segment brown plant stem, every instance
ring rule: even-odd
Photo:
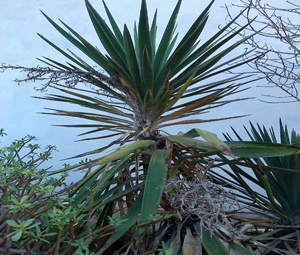
[[[9,209],[5,210],[5,211],[0,217],[0,224],[2,222],[5,216],[9,213]],[[0,227],[0,232],[2,228],[1,229],[2,224]]]
[[[30,249],[27,244],[28,244],[31,239],[32,241],[32,237],[27,234],[27,238],[23,243],[23,245],[26,250],[26,251],[30,251]]]
[[[12,228],[13,227],[9,225],[7,228],[7,230],[5,234],[3,235],[6,237],[4,237],[2,242],[0,243],[0,247],[3,247],[5,244],[7,240],[7,237],[6,236],[11,233]],[[16,211],[13,215],[12,220],[16,221],[18,216],[20,212],[20,210]]]
[[[92,213],[93,209],[92,211],[93,207],[94,201],[94,191],[92,191],[91,194],[91,202],[90,204],[88,216],[87,215],[88,221],[87,225],[88,231],[89,235],[91,232],[91,228],[90,226]]]
[[[129,246],[130,247],[133,242],[133,240],[131,240],[125,244],[115,252],[115,254],[119,254],[123,249]]]
[[[72,221],[69,222],[70,229],[69,233],[70,231],[70,236],[73,243],[75,243],[74,228],[74,224],[73,226],[74,222],[75,221],[70,220]]]
[[[59,253],[60,246],[62,234],[63,231],[61,229],[58,234],[56,245],[54,255],[58,255]]]
[[[105,233],[111,228],[113,227],[110,225],[108,225],[104,227],[90,234],[89,234],[83,238],[88,238],[96,234],[100,233],[102,231],[104,232],[102,233],[101,234],[101,237],[104,236],[108,236],[106,235],[102,235],[104,233]],[[99,237],[100,235],[100,234],[98,235]],[[113,233],[108,233],[111,234]]]

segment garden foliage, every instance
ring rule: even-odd
[[[99,148],[76,156],[80,157],[100,153],[112,147],[116,149],[103,157],[59,170],[51,174],[77,169],[87,171],[85,176],[78,183],[67,187],[63,197],[58,202],[52,201],[60,191],[54,192],[55,185],[61,185],[63,179],[50,182],[50,186],[41,186],[42,180],[49,175],[23,173],[22,162],[13,173],[13,161],[6,163],[7,154],[2,161],[4,176],[17,175],[9,180],[29,178],[19,190],[10,191],[5,188],[2,194],[16,192],[15,198],[4,198],[7,218],[5,236],[2,243],[10,239],[17,245],[34,249],[50,243],[48,247],[56,254],[70,254],[75,247],[79,254],[89,254],[89,250],[97,253],[122,252],[136,254],[149,254],[157,252],[168,254],[201,254],[203,248],[210,254],[229,254],[231,248],[223,243],[232,242],[234,249],[248,255],[253,246],[258,251],[264,236],[259,235],[255,241],[249,241],[246,236],[248,228],[236,229],[228,216],[237,209],[228,208],[218,201],[223,198],[236,202],[220,185],[214,183],[218,179],[207,173],[223,165],[251,161],[250,158],[257,158],[292,157],[300,152],[299,147],[295,145],[280,144],[262,140],[256,141],[222,141],[214,134],[195,127],[185,134],[170,135],[164,131],[164,127],[210,122],[223,119],[198,119],[199,115],[232,102],[243,99],[230,97],[247,88],[241,87],[251,81],[247,76],[218,76],[257,58],[251,51],[223,60],[240,45],[252,36],[238,40],[237,35],[250,25],[251,21],[237,30],[226,31],[241,14],[210,37],[199,39],[208,19],[209,10],[214,0],[202,11],[180,42],[177,42],[176,21],[181,4],[179,0],[176,5],[159,43],[156,37],[157,25],[157,11],[149,24],[146,1],[142,0],[139,21],[135,23],[132,35],[125,24],[122,33],[104,1],[104,6],[111,27],[87,0],[86,7],[96,33],[106,52],[101,52],[64,22],[60,25],[43,13],[49,22],[71,43],[90,59],[89,64],[72,51],[64,51],[44,36],[39,36],[66,57],[68,62],[61,63],[46,57],[40,60],[49,66],[40,68],[6,67],[28,71],[26,81],[47,80],[45,87],[51,87],[56,93],[39,98],[82,106],[82,111],[51,109],[50,114],[89,120],[93,124],[63,125],[69,127],[91,128],[82,135],[96,135],[85,139],[98,142]],[[199,198],[190,203],[179,203],[182,191],[195,193]],[[250,242],[246,249],[240,240],[231,239],[235,235]],[[12,157],[18,157],[19,148],[12,148]],[[32,241],[37,235],[44,239],[37,244]],[[202,206],[208,210],[200,211],[191,209]],[[112,142],[104,144],[105,138],[114,138]],[[87,88],[78,88],[79,83],[86,84]],[[215,82],[208,82],[208,78],[215,78]],[[220,206],[221,210],[212,210],[216,206]],[[242,61],[247,54],[249,61]],[[291,170],[295,175],[300,173],[295,170]],[[44,191],[47,187],[52,187],[50,191]],[[231,116],[225,119],[239,117]],[[47,234],[47,240],[42,236]]]

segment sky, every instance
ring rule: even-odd
[[[45,56],[62,62],[66,61],[64,57],[40,38],[36,33],[40,33],[63,49],[74,49],[70,43],[57,32],[41,13],[40,9],[55,21],[60,19],[76,30],[82,36],[101,50],[101,46],[91,23],[83,0],[68,0],[58,1],[36,0],[16,0],[12,1],[2,0],[0,4],[0,33],[1,37],[0,46],[0,63],[30,67],[43,66],[36,58]],[[67,161],[60,160],[100,147],[98,142],[75,142],[80,131],[76,129],[57,127],[52,125],[76,123],[81,122],[63,117],[38,114],[38,112],[45,112],[44,108],[71,109],[70,106],[32,98],[32,96],[45,96],[40,92],[35,91],[33,87],[39,87],[40,83],[27,83],[19,85],[12,81],[17,78],[21,79],[26,74],[16,71],[6,71],[0,74],[0,102],[1,106],[0,121],[0,128],[3,128],[7,136],[0,138],[0,146],[6,146],[15,139],[19,139],[28,134],[36,136],[42,146],[51,145],[56,145],[59,151],[53,154],[54,158],[51,162],[55,169],[60,168],[63,163],[78,163],[78,159]],[[266,81],[262,80],[251,84],[251,88],[237,96],[242,97],[257,97],[253,99],[235,103],[214,110],[200,118],[207,119],[250,114],[243,118],[197,125],[182,126],[168,130],[171,134],[176,134],[180,131],[185,132],[192,128],[200,128],[215,133],[223,139],[222,133],[227,132],[231,133],[230,126],[235,128],[246,139],[246,134],[243,130],[243,125],[249,127],[249,121],[268,127],[273,126],[277,134],[279,129],[279,117],[291,129],[300,130],[299,111],[299,104],[269,104],[261,102],[257,99],[262,99],[261,94],[274,94],[281,95],[279,90],[258,88],[257,86],[266,85]],[[107,4],[122,31],[125,22],[132,31],[134,21],[139,19],[140,0],[106,0]],[[193,22],[210,1],[204,0],[183,0],[177,21],[178,25],[179,36],[183,36]],[[153,16],[156,8],[158,8],[158,37],[159,39],[176,4],[176,0],[148,0],[147,3],[150,20]],[[211,36],[218,31],[218,25],[225,25],[226,12],[222,5],[231,1],[216,0],[210,12],[210,17],[202,38]],[[107,20],[101,0],[89,0],[95,8]],[[243,52],[243,45],[234,55]],[[237,4],[239,0],[233,0]]]

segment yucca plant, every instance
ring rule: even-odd
[[[246,89],[239,87],[249,82],[249,77],[237,76],[228,77],[209,83],[204,81],[244,64],[243,57],[252,53],[249,51],[222,62],[222,59],[244,42],[247,38],[227,44],[249,24],[237,30],[227,31],[230,26],[240,15],[202,44],[198,40],[208,19],[208,13],[213,1],[209,4],[192,25],[180,42],[176,44],[176,20],[182,0],[178,1],[160,41],[156,48],[157,12],[149,25],[146,1],[142,0],[139,22],[134,25],[133,37],[125,24],[122,33],[104,2],[105,10],[110,22],[111,28],[87,0],[87,10],[101,44],[105,47],[106,53],[102,53],[73,29],[61,21],[65,29],[44,14],[50,23],[68,40],[88,57],[96,66],[86,62],[72,51],[66,52],[41,35],[39,36],[65,56],[69,62],[61,63],[46,57],[40,60],[50,66],[45,68],[30,68],[7,66],[2,68],[20,69],[29,73],[25,81],[48,80],[44,87],[50,86],[64,93],[46,95],[42,99],[69,103],[81,106],[93,112],[79,112],[54,109],[50,114],[87,119],[96,122],[95,124],[63,125],[69,127],[85,127],[93,129],[83,134],[105,133],[87,140],[99,140],[99,148],[95,150],[78,155],[83,156],[99,153],[114,145],[126,145],[102,158],[92,161],[78,168],[88,168],[90,172],[74,189],[69,196],[73,198],[74,205],[83,205],[76,213],[81,214],[87,207],[102,209],[94,228],[102,229],[110,224],[108,218],[112,218],[117,206],[122,218],[122,224],[116,223],[117,227],[114,233],[103,232],[102,242],[93,243],[93,239],[89,241],[98,250],[102,247],[102,251],[127,233],[130,241],[123,245],[119,251],[127,247],[144,254],[158,247],[143,241],[145,231],[164,219],[152,220],[156,213],[176,213],[163,193],[167,178],[175,180],[182,178],[191,179],[207,164],[205,157],[221,154],[238,157],[290,155],[299,151],[295,148],[291,148],[266,146],[262,143],[255,147],[250,142],[232,146],[221,141],[213,134],[199,129],[194,129],[187,133],[176,136],[162,135],[163,127],[185,124],[195,124],[218,120],[214,119],[204,120],[198,119],[198,115],[231,102],[242,100],[225,98]],[[153,227],[152,240],[160,241],[168,227],[160,228],[159,235]],[[120,136],[107,145],[103,146],[103,138]],[[75,87],[78,83],[87,84],[87,89]],[[199,135],[207,141],[193,139]],[[103,236],[112,235],[107,241]],[[249,62],[257,56],[248,57]],[[214,246],[214,241],[209,245]],[[103,99],[103,95],[109,99]]]
[[[232,179],[226,178],[215,173],[212,173],[217,180],[224,185],[239,192],[240,196],[244,203],[252,206],[250,208],[257,208],[256,214],[260,213],[265,216],[265,220],[260,222],[256,221],[257,227],[264,228],[270,228],[281,231],[275,235],[276,242],[269,237],[269,248],[276,250],[274,247],[286,249],[290,251],[299,252],[299,236],[297,236],[297,229],[299,229],[300,219],[300,192],[299,188],[300,178],[300,159],[299,154],[295,154],[280,157],[256,158],[240,160],[239,162],[233,160],[229,163],[231,171],[223,169]],[[283,125],[280,118],[280,141],[276,136],[273,127],[268,130],[257,123],[257,128],[250,122],[251,130],[245,129],[251,140],[258,143],[262,142],[271,143],[275,145],[282,145],[295,148],[300,147],[300,135],[293,129],[290,134],[286,125]],[[232,128],[235,135],[241,142],[243,140],[240,135]],[[224,135],[228,141],[233,141],[232,137],[228,134]],[[255,186],[263,189],[265,194],[258,192]],[[250,168],[253,174],[248,173]]]
[[[71,103],[96,110],[103,113],[76,112],[59,110],[54,110],[56,115],[69,116],[96,121],[95,125],[67,125],[74,127],[85,127],[94,128],[90,133],[111,131],[110,137],[115,136],[122,136],[115,142],[119,143],[134,139],[158,139],[157,133],[164,127],[185,124],[194,124],[216,120],[207,120],[199,119],[198,115],[212,109],[240,99],[221,100],[240,91],[239,86],[249,82],[240,80],[248,77],[235,76],[208,83],[203,82],[207,79],[244,64],[243,57],[251,53],[251,50],[221,63],[222,58],[242,44],[248,38],[226,45],[245,28],[248,24],[236,31],[226,31],[234,20],[200,45],[198,38],[203,30],[208,19],[208,13],[213,1],[208,6],[199,16],[179,43],[175,44],[178,37],[176,33],[176,18],[182,1],[178,1],[159,44],[156,47],[157,11],[150,26],[149,24],[146,1],[142,0],[139,22],[134,25],[133,37],[125,24],[122,33],[104,2],[104,6],[111,25],[112,30],[87,0],[86,5],[90,18],[101,43],[107,52],[102,54],[97,48],[87,41],[68,25],[62,22],[64,29],[44,14],[51,24],[69,41],[91,59],[95,66],[91,63],[87,63],[74,53],[64,51],[43,36],[39,36],[71,61],[63,64],[46,57],[40,60],[55,69],[44,68],[27,70],[33,75],[34,79],[49,79],[48,84],[64,92],[69,96],[53,95],[42,98],[46,99]],[[95,90],[81,90],[77,88],[70,89],[71,85],[76,85],[79,81],[93,86]],[[103,94],[112,101],[106,101],[98,95]],[[99,153],[100,149],[86,154]],[[61,84],[64,80],[67,87]],[[248,57],[250,61],[254,58]]]
[[[262,188],[266,190],[268,198],[263,199],[263,196],[258,196],[257,198],[260,203],[271,211],[285,223],[299,224],[300,220],[299,216],[300,214],[300,192],[298,188],[300,179],[300,177],[292,174],[295,171],[300,171],[300,158],[298,154],[281,157],[274,157],[264,158],[261,160],[247,160],[255,165],[252,170],[255,176],[245,175],[246,171],[237,166],[234,172],[239,176],[243,176]],[[256,128],[250,121],[251,130],[244,128],[252,141],[273,143],[277,144],[279,143],[288,146],[294,146],[299,147],[300,139],[299,134],[294,130],[289,134],[286,124],[284,127],[280,119],[280,143],[277,139],[273,127],[268,130],[263,126],[262,128],[258,123]],[[239,140],[242,141],[242,139],[233,128],[232,129]],[[251,190],[248,185],[243,187],[245,190]],[[231,137],[227,133],[226,138],[231,140]],[[289,172],[283,170],[294,170]],[[258,194],[255,191],[253,195]]]

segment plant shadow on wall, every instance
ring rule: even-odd
[[[55,109],[49,114],[74,117],[90,120],[95,124],[63,125],[69,127],[86,127],[92,130],[80,135],[95,134],[95,137],[84,139],[102,142],[107,137],[117,137],[114,141],[93,151],[82,153],[76,157],[82,157],[102,152],[114,145],[121,145],[118,149],[104,157],[71,167],[72,169],[87,170],[86,176],[72,187],[67,196],[69,208],[77,208],[74,217],[82,216],[91,223],[81,225],[82,235],[77,236],[72,232],[77,223],[70,221],[69,228],[62,228],[58,235],[70,232],[71,237],[60,238],[56,239],[54,254],[72,254],[72,245],[77,247],[81,254],[117,254],[122,252],[126,254],[201,254],[203,248],[208,254],[229,254],[229,250],[238,250],[246,254],[253,250],[250,245],[245,248],[239,240],[235,241],[234,236],[238,231],[228,217],[230,211],[239,209],[239,203],[235,196],[214,183],[207,173],[214,168],[216,158],[228,163],[230,156],[239,162],[245,158],[291,155],[300,152],[298,147],[278,144],[245,142],[223,142],[213,134],[200,129],[192,129],[185,134],[171,135],[163,131],[164,127],[186,124],[196,124],[239,117],[235,116],[219,119],[195,119],[195,117],[210,110],[241,99],[228,99],[228,97],[246,89],[240,87],[250,82],[247,75],[229,76],[225,79],[217,80],[217,75],[248,63],[242,60],[245,55],[252,55],[252,50],[225,61],[222,59],[244,42],[247,38],[230,43],[249,23],[237,30],[226,31],[241,14],[207,40],[200,44],[198,39],[208,19],[208,13],[213,1],[207,7],[197,18],[180,42],[176,44],[176,19],[182,1],[177,2],[160,42],[156,45],[157,11],[149,25],[146,1],[142,0],[138,24],[134,24],[133,36],[125,25],[122,33],[104,2],[111,29],[87,0],[86,2],[87,11],[98,36],[107,53],[102,53],[65,23],[60,26],[43,13],[50,23],[67,39],[95,63],[96,67],[86,62],[73,52],[63,50],[40,34],[39,36],[45,41],[65,56],[69,62],[61,63],[49,58],[38,59],[49,67],[28,68],[19,66],[2,65],[2,70],[15,69],[28,72],[27,78],[17,82],[38,81],[46,82],[43,89],[49,87],[63,93],[46,95],[42,99],[79,105],[94,112],[83,111],[79,112]],[[220,234],[220,230],[230,232],[230,237]],[[258,251],[260,242],[250,242]],[[215,77],[216,81],[209,83],[204,80]],[[191,200],[187,194],[193,194],[197,199]],[[29,247],[34,252],[39,252],[34,245]],[[250,62],[258,56],[253,55],[248,58]],[[79,88],[77,84],[85,84],[86,88]],[[6,245],[7,238],[1,242],[2,247]],[[185,198],[190,200],[189,204],[184,203]],[[25,237],[21,236],[19,240],[23,242]],[[230,244],[227,249],[223,242]],[[69,167],[58,171],[68,171]],[[204,140],[194,139],[201,136]],[[18,243],[11,242],[16,248]],[[104,94],[108,100],[103,99]]]

